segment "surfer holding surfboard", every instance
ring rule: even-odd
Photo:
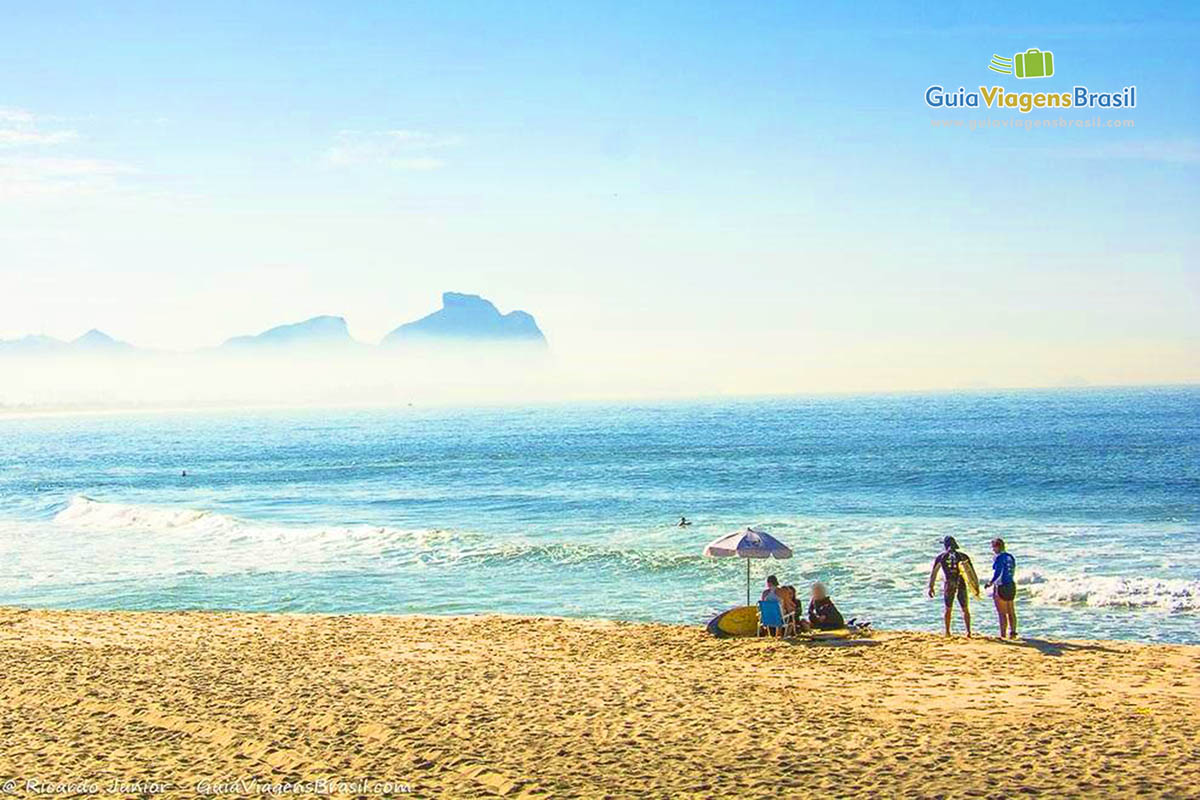
[[[934,560],[929,579],[928,592],[930,598],[934,596],[935,582],[940,571],[944,579],[943,595],[944,605],[944,627],[946,635],[950,635],[953,606],[956,598],[961,608],[967,637],[971,637],[971,619],[967,594],[969,590],[976,598],[980,596],[979,582],[969,556],[960,550],[957,541],[951,536],[946,536],[943,541],[944,550]]]

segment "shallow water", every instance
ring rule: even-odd
[[[389,410],[110,415],[0,419],[0,603],[87,608],[226,608],[256,610],[558,614],[695,623],[745,598],[744,563],[701,557],[704,542],[749,523],[765,528],[797,551],[794,560],[753,563],[756,590],[768,569],[800,587],[822,578],[847,616],[869,617],[877,626],[937,629],[941,604],[923,593],[940,537],[953,533],[987,577],[990,537],[1003,535],[1018,560],[1022,628],[1041,635],[1200,642],[1200,388],[779,399],[681,404],[458,410]],[[980,630],[995,631],[989,600],[974,603]],[[683,513],[695,522],[685,530],[673,525]]]

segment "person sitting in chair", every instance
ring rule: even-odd
[[[797,602],[795,588],[791,586],[780,586],[777,576],[769,575],[766,581],[766,587],[760,596],[760,601],[775,601],[779,604],[781,618],[784,624],[782,630],[768,628],[772,634],[794,635],[795,631],[795,616],[797,608]]]
[[[785,617],[796,614],[798,606],[798,601],[795,587],[790,585],[784,585],[776,588],[775,592],[781,606],[781,610]]]
[[[828,595],[826,588],[822,583],[818,582],[812,587],[811,598],[808,613],[809,621],[813,628],[820,630],[832,630],[844,628],[845,622],[842,615]]]

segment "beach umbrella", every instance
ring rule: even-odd
[[[765,532],[748,526],[746,529],[722,536],[707,545],[703,551],[705,556],[719,558],[739,557],[746,560],[747,605],[750,605],[750,559],[785,559],[793,557],[791,549]]]

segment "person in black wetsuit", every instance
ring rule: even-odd
[[[844,628],[845,624],[844,618],[828,595],[826,588],[822,583],[818,582],[812,587],[811,598],[808,611],[809,622],[813,628],[820,630],[832,630]]]
[[[967,636],[971,637],[971,619],[969,607],[967,582],[960,573],[960,563],[970,563],[970,558],[960,550],[954,537],[948,536],[943,539],[944,550],[934,560],[929,579],[928,590],[929,597],[933,597],[936,577],[939,569],[943,572],[944,582],[943,598],[944,602],[944,629],[947,636],[951,635],[951,623],[953,606],[956,598],[962,611]]]

